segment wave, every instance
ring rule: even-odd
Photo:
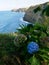
[[[20,20],[22,22],[28,23],[28,22],[23,20],[23,17],[21,17]]]

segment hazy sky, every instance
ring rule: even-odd
[[[47,2],[49,2],[49,0],[0,0],[0,10],[10,10],[15,8],[16,10],[16,8],[27,7],[33,5],[42,3]]]

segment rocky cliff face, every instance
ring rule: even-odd
[[[18,12],[26,12],[27,10],[27,8],[20,8],[18,9],[14,9],[11,11]]]
[[[31,6],[26,12],[23,19],[26,21],[33,23],[37,22],[41,23],[42,21],[42,23],[46,21],[49,21],[49,2],[46,3],[42,4],[32,7],[34,6]]]
[[[20,8],[15,11],[17,12],[26,12],[27,8]]]

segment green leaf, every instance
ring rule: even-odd
[[[39,54],[40,57],[46,62],[49,60],[49,56],[44,54]]]
[[[41,53],[48,54],[49,52],[49,48],[48,50],[46,49],[41,49],[39,50]]]
[[[48,60],[49,60],[49,56],[44,54],[43,55],[39,55],[42,57],[47,59]]]
[[[34,56],[30,58],[29,61],[31,65],[40,65],[39,60]]]

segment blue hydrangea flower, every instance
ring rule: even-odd
[[[35,42],[30,42],[27,47],[27,49],[28,53],[32,54],[38,51],[39,49],[39,45]]]

